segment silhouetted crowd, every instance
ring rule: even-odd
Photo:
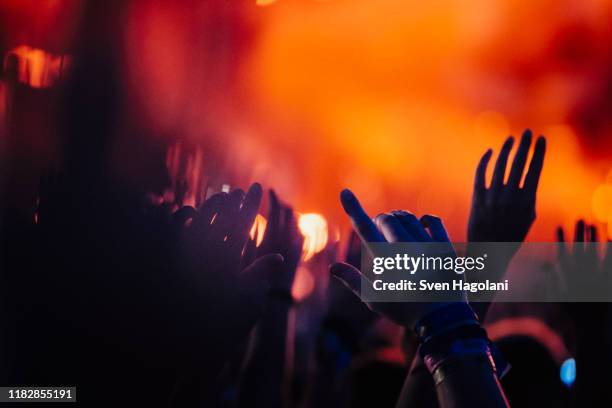
[[[436,242],[453,246],[440,217],[375,207],[368,215],[350,189],[341,191],[339,202],[354,227],[345,249],[331,239],[327,247],[306,261],[303,256],[304,238],[298,227],[298,214],[271,187],[255,184],[202,196],[196,205],[185,205],[176,193],[173,200],[155,199],[169,182],[163,160],[166,146],[144,152],[138,135],[127,142],[113,134],[113,125],[121,120],[120,85],[104,55],[83,52],[63,90],[59,121],[61,144],[58,166],[40,171],[40,184],[28,203],[12,201],[13,178],[20,167],[11,161],[1,164],[0,262],[0,386],[76,386],[80,406],[272,407],[612,407],[609,305],[604,303],[524,304],[514,307],[513,317],[527,316],[534,310],[563,317],[555,328],[547,327],[575,359],[578,374],[568,384],[560,374],[560,362],[545,340],[517,329],[492,339],[488,332],[487,315],[494,303],[470,303],[464,292],[447,302],[362,302],[359,287],[368,276],[360,272],[361,250],[377,242]],[[546,151],[546,139],[524,131],[510,163],[515,138],[509,137],[499,150],[490,181],[485,175],[494,151],[488,149],[476,167],[467,241],[523,243],[536,217],[536,197]],[[597,227],[577,221],[572,245],[567,245],[564,230],[558,230],[560,273],[586,259],[592,268],[579,273],[612,274],[612,253],[598,254],[583,244],[599,242]],[[123,154],[149,157],[146,177],[130,177],[108,163],[118,147]],[[305,299],[296,299],[292,290],[300,268],[307,267],[314,279],[313,289]],[[262,200],[267,200],[266,225],[261,241],[252,232],[257,215],[263,212]],[[502,279],[512,260],[513,253],[497,262],[496,278]],[[20,84],[12,83],[14,109],[20,109]],[[3,81],[11,85],[10,61],[5,66]],[[11,137],[10,117],[6,133]]]

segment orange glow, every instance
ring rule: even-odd
[[[276,2],[278,0],[256,0],[256,4],[259,6],[265,6],[270,5]]]
[[[15,56],[17,59],[17,78],[19,82],[24,83],[34,88],[50,87],[59,79],[69,62],[69,58],[65,56],[52,55],[41,49],[34,48],[24,45],[11,49],[7,56]]]
[[[267,220],[261,214],[257,214],[256,218],[250,231],[250,238],[255,241],[257,247],[259,247],[263,239],[265,231],[267,224]]]
[[[592,205],[593,207],[593,212],[598,221],[603,222],[607,222],[612,216],[612,184],[602,184],[598,186],[593,195]]]
[[[338,202],[338,192],[346,186],[356,192],[371,215],[396,208],[442,216],[453,240],[464,242],[475,167],[487,147],[495,150],[488,177],[505,136],[519,134],[526,126],[548,138],[548,151],[538,193],[537,219],[527,240],[552,241],[557,224],[569,226],[578,218],[596,218],[593,194],[610,168],[612,123],[607,118],[612,99],[605,90],[612,80],[612,60],[609,51],[612,2],[597,0],[574,1],[569,12],[551,0],[535,0],[531,2],[443,0],[421,2],[400,0],[294,1],[253,0],[249,2],[200,3],[195,13],[192,2],[159,3],[148,0],[131,3],[127,10],[126,49],[127,81],[133,87],[134,107],[152,133],[177,135],[204,148],[210,178],[241,186],[256,180],[275,189],[299,211],[323,214],[330,224],[345,232],[349,224]],[[226,33],[219,42],[209,41],[218,32]]]
[[[548,137],[548,150],[538,196],[537,220],[528,239],[532,241],[550,241],[556,224],[571,225],[578,218],[595,219],[604,224],[611,218],[606,185],[612,185],[610,122],[612,74],[612,58],[608,48],[612,40],[612,0],[575,0],[565,8],[550,0],[534,0],[528,3],[511,0],[438,0],[427,2],[397,0],[303,1],[253,0],[246,2],[159,2],[144,0],[129,2],[122,10],[122,43],[115,44],[128,98],[126,116],[137,122],[139,131],[204,149],[189,153],[187,160],[183,149],[171,150],[168,161],[174,188],[163,196],[180,199],[183,204],[198,204],[207,191],[216,191],[222,182],[233,186],[258,181],[277,190],[296,210],[321,214],[335,227],[345,232],[349,224],[338,203],[338,191],[347,186],[356,192],[371,215],[394,208],[442,216],[453,240],[465,241],[474,170],[483,151],[494,148],[493,163],[504,138],[527,127]],[[0,22],[6,26],[5,45],[18,59],[18,80],[35,88],[51,87],[64,73],[75,38],[71,38],[82,10],[82,2],[71,0],[11,0],[0,6]],[[305,246],[305,256],[311,257],[311,243]]]
[[[304,238],[303,251],[303,260],[306,261],[312,258],[317,253],[323,250],[327,244],[328,240],[328,229],[327,222],[322,215],[314,213],[307,214],[299,214],[298,226]]]
[[[188,146],[182,143],[178,143],[169,147],[166,153],[166,165],[171,180],[172,190],[165,192],[166,200],[171,202],[175,202],[180,205],[198,206],[203,197],[204,186],[203,153],[202,149],[195,146]]]
[[[574,13],[558,13],[554,2],[543,0],[523,4],[505,0],[500,2],[448,0],[422,2],[353,0],[320,3],[308,1],[278,1],[274,7],[261,8],[266,24],[244,70],[244,86],[249,90],[255,119],[246,118],[252,133],[235,144],[256,139],[259,159],[250,177],[276,185],[297,207],[323,213],[330,221],[347,224],[336,197],[343,186],[355,190],[370,213],[396,208],[442,216],[454,241],[464,241],[475,167],[479,159],[489,146],[495,150],[488,176],[504,138],[528,127],[548,137],[548,151],[538,197],[538,218],[528,240],[551,241],[556,224],[574,222],[576,218],[592,216],[591,197],[610,161],[604,158],[612,146],[603,139],[599,150],[585,144],[590,135],[577,128],[573,116],[585,93],[599,92],[591,73],[606,59],[606,24],[612,3],[593,0],[573,3]],[[556,47],[565,47],[565,28],[584,24],[594,37],[586,39],[591,59],[566,62]],[[309,186],[303,192],[291,186],[303,183]],[[525,23],[538,29],[524,31]],[[281,178],[275,163],[283,169]],[[275,154],[285,155],[280,162]],[[566,68],[573,62],[576,69]]]
[[[299,302],[307,297],[314,291],[315,285],[315,281],[313,275],[308,268],[301,266],[297,269],[294,282],[292,288],[291,292],[294,299]]]

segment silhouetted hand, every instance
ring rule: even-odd
[[[581,294],[591,300],[598,300],[603,301],[609,297],[612,289],[610,264],[612,257],[609,244],[604,259],[600,260],[598,253],[598,231],[594,225],[588,225],[582,220],[578,220],[575,225],[574,240],[570,251],[566,242],[565,233],[563,227],[558,227],[556,232],[558,244],[558,263],[561,274],[561,290],[568,293]],[[567,308],[572,309],[570,304]]]
[[[253,184],[246,194],[241,190],[235,190],[228,194],[220,193],[213,196],[205,202],[199,212],[193,216],[191,223],[184,223],[184,230],[181,235],[181,251],[185,285],[187,291],[184,296],[187,305],[198,312],[188,314],[199,321],[188,322],[190,327],[198,327],[206,332],[204,336],[195,336],[196,343],[191,346],[201,349],[205,357],[220,359],[244,339],[263,311],[267,295],[274,275],[282,265],[282,257],[277,254],[270,254],[257,259],[247,267],[243,269],[241,265],[241,255],[259,207],[262,192],[259,184]]]
[[[507,242],[516,244],[512,250],[486,247],[490,255],[488,264],[489,278],[496,281],[502,278],[512,258],[524,240],[536,216],[536,193],[545,155],[546,143],[544,137],[540,136],[535,145],[535,150],[527,171],[523,186],[520,185],[532,140],[532,132],[527,129],[523,134],[512,164],[508,181],[504,184],[505,174],[509,155],[514,142],[513,137],[509,137],[504,143],[499,154],[493,173],[490,186],[486,188],[486,170],[493,151],[489,149],[482,157],[476,170],[472,203],[468,225],[468,253],[481,253],[478,242]],[[490,303],[486,302],[480,302],[472,304],[480,319],[484,319]],[[465,277],[469,280],[469,275]]]
[[[293,283],[302,252],[303,238],[298,228],[297,221],[293,209],[279,200],[274,190],[270,190],[269,195],[270,205],[267,223],[262,242],[257,252],[260,256],[272,253],[277,253],[283,256],[284,260],[282,272],[276,276],[272,283],[272,289],[276,292],[290,294]]]
[[[302,251],[303,239],[298,228],[294,211],[287,205],[279,201],[274,191],[270,189],[269,194],[270,202],[266,228],[261,244],[255,252],[260,255],[275,253],[281,254],[285,261],[271,283],[270,301],[250,343],[251,349],[250,357],[244,365],[240,390],[240,406],[255,406],[278,407],[283,406],[290,393],[290,384],[293,379],[291,353],[287,353],[287,344],[295,337],[288,324],[289,314],[293,301],[291,291]],[[249,242],[251,253],[254,239]]]
[[[352,229],[347,245],[345,261],[349,264],[354,266],[358,268],[361,262],[361,241],[359,237],[356,232]]]
[[[343,190],[340,196],[341,201],[345,211],[349,216],[354,228],[360,237],[363,243],[390,242],[439,242],[448,243],[450,253],[454,254],[448,235],[440,219],[430,215],[425,215],[419,220],[413,214],[403,211],[395,211],[377,216],[374,223],[366,213],[353,193],[348,190]],[[414,303],[392,302],[373,302],[367,304],[372,310],[411,330],[419,320],[428,313],[446,304],[443,303]],[[331,266],[331,273],[359,297],[361,282],[362,277],[369,278],[353,266],[346,263],[336,263]],[[465,302],[465,292],[455,292],[457,302]],[[450,274],[441,273],[435,276],[441,280],[449,280]]]
[[[529,165],[523,186],[520,185],[531,144],[532,134],[530,130],[525,130],[512,164],[508,181],[504,185],[504,179],[509,154],[512,148],[514,140],[511,136],[504,143],[499,154],[494,170],[490,185],[487,189],[485,178],[486,169],[492,154],[491,148],[482,156],[476,171],[471,211],[468,226],[468,242],[523,242],[536,216],[536,193],[545,155],[546,145],[545,138],[541,135],[536,142],[533,156]]]
[[[584,299],[586,302],[565,302],[559,304],[573,321],[575,330],[575,357],[581,373],[577,378],[574,387],[576,406],[609,406],[612,402],[607,388],[609,384],[607,377],[601,375],[601,367],[609,365],[612,360],[612,356],[606,341],[609,316],[609,304],[605,302],[610,298],[612,269],[612,252],[610,243],[608,243],[604,259],[600,260],[598,253],[598,232],[595,226],[586,224],[580,219],[575,225],[574,241],[570,251],[565,240],[565,233],[562,227],[557,228],[558,252],[558,261],[562,279],[561,288],[566,291],[563,295],[576,299]]]

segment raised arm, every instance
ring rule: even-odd
[[[223,366],[246,338],[264,311],[273,278],[283,265],[283,257],[277,253],[259,257],[243,268],[241,257],[261,201],[261,187],[255,183],[246,193],[241,190],[235,190],[230,193],[220,193],[209,198],[192,218],[190,222],[186,222],[182,214],[178,217],[183,229],[179,232],[180,258],[176,285],[180,285],[181,293],[180,302],[176,306],[181,312],[173,318],[174,326],[173,333],[163,333],[173,339],[172,347],[176,347],[178,371],[181,377],[177,386],[174,401],[177,406],[189,406],[209,397],[213,383]]]
[[[575,333],[575,342],[577,372],[576,381],[573,388],[576,406],[612,406],[612,397],[608,391],[608,377],[602,374],[602,368],[612,364],[612,354],[608,340],[609,305],[602,301],[609,299],[611,287],[612,269],[612,245],[608,242],[604,259],[600,260],[598,253],[598,231],[594,225],[587,225],[582,219],[576,223],[573,244],[568,246],[566,242],[565,231],[560,226],[557,230],[558,250],[558,263],[563,280],[562,290],[578,291],[599,301],[584,303],[563,303],[561,306],[573,322]]]
[[[285,261],[282,267],[272,281],[268,297],[268,303],[261,320],[256,327],[253,351],[246,365],[240,390],[240,405],[246,407],[257,406],[273,408],[287,406],[290,393],[290,385],[293,377],[291,356],[287,354],[291,349],[287,347],[287,343],[294,336],[288,336],[288,321],[293,302],[291,291],[301,255],[303,239],[298,229],[295,213],[291,208],[280,201],[272,189],[269,194],[270,202],[267,225],[261,245],[257,250],[260,255],[278,253],[282,255]]]
[[[496,368],[485,332],[481,327],[476,316],[467,302],[464,293],[458,292],[453,302],[441,303],[424,303],[380,302],[366,303],[372,309],[410,330],[416,330],[420,344],[420,354],[434,380],[437,395],[440,406],[444,408],[483,407],[504,407],[508,406],[496,375]],[[349,190],[344,190],[341,195],[342,204],[354,227],[364,243],[377,242],[443,242],[450,243],[447,233],[440,219],[426,214],[419,220],[414,215],[404,211],[396,211],[376,217],[376,224],[365,212],[356,197]],[[343,263],[337,263],[332,266],[331,273],[340,280],[359,297],[362,273],[353,266]],[[400,399],[398,407],[409,407],[405,400]]]
[[[537,139],[531,161],[526,163],[532,143],[532,133],[528,128],[523,134],[510,169],[508,180],[505,183],[505,176],[508,164],[508,158],[514,143],[514,137],[507,138],[500,150],[489,186],[486,185],[486,170],[492,155],[492,149],[487,150],[478,164],[476,170],[470,215],[468,223],[468,252],[477,251],[478,243],[496,242],[515,243],[515,252],[501,251],[488,258],[496,263],[489,262],[488,269],[491,273],[490,279],[499,280],[503,277],[512,258],[527,235],[536,217],[536,194],[543,165],[546,147],[546,140],[542,135]],[[480,318],[484,319],[489,306],[485,301],[472,305]],[[527,164],[528,168],[522,186],[521,182]],[[488,253],[495,249],[488,247]]]

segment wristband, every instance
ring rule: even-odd
[[[474,355],[460,357],[450,357],[441,362],[432,373],[433,380],[436,386],[443,382],[447,378],[453,375],[458,371],[463,374],[466,368],[472,368],[489,370],[496,374],[495,366],[489,355],[483,354],[476,354]]]
[[[495,346],[488,338],[485,330],[478,325],[468,325],[466,326],[461,326],[434,337],[430,337],[426,342],[422,343],[419,349],[419,353],[430,373],[435,374],[438,369],[446,364],[448,361],[479,358],[488,360],[491,368],[500,380],[507,373],[510,367],[499,351]]]
[[[437,336],[431,337],[426,341],[421,343],[419,350],[420,355],[424,358],[424,356],[432,354],[439,354],[462,353],[462,341],[466,342],[477,340],[483,340],[488,346],[488,339],[486,331],[479,325],[472,324],[470,325],[460,326],[454,329],[445,332]]]
[[[415,327],[415,331],[421,343],[425,343],[430,339],[461,326],[480,325],[476,315],[468,304],[464,302],[458,302],[456,303],[451,303],[432,311],[419,320]]]
[[[510,367],[494,344],[489,340],[486,331],[482,328],[476,315],[468,303],[458,302],[448,304],[427,314],[416,324],[415,328],[420,344],[419,353],[428,369],[438,384],[447,374],[439,370],[450,361],[475,361],[479,364],[485,364],[501,379],[508,371]]]

